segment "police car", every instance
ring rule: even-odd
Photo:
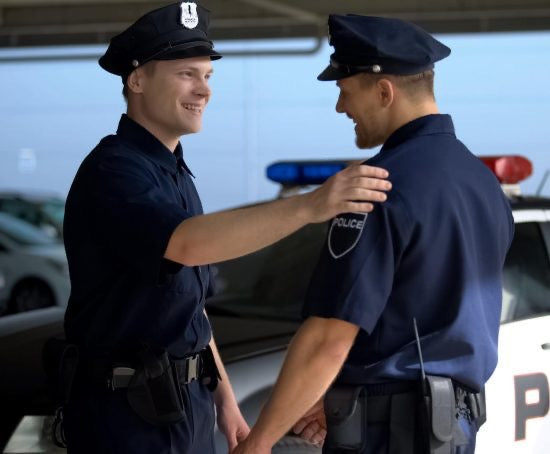
[[[499,452],[541,454],[550,452],[549,380],[550,366],[550,199],[519,195],[517,184],[531,173],[531,164],[524,157],[506,157],[482,158],[503,184],[503,188],[509,195],[516,225],[515,237],[505,263],[502,320],[499,348],[499,365],[486,387],[488,422],[480,429],[476,452],[481,454]],[[220,264],[216,268],[217,294],[208,300],[207,308],[218,344],[244,415],[253,424],[276,379],[289,341],[300,322],[300,310],[309,279],[325,239],[327,223],[307,226],[276,244],[250,255]],[[62,312],[59,308],[0,318],[0,446],[7,443],[4,453],[41,452],[63,452],[54,447],[46,435],[49,418],[32,416],[51,414],[52,406],[46,395],[40,364],[40,348],[45,339],[61,332]],[[348,164],[342,161],[276,163],[268,169],[268,177],[281,184],[283,194],[306,190],[307,186],[319,183]],[[320,452],[319,448],[288,435],[273,449],[273,453],[293,453]],[[218,432],[216,441],[218,453],[227,452],[223,438]]]

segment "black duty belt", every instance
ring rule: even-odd
[[[367,414],[367,423],[385,423],[390,422],[392,411],[392,406],[400,405],[399,402],[416,402],[419,398],[419,381],[404,381],[400,382],[394,382],[365,385],[364,389],[368,397]],[[479,423],[484,423],[484,398],[482,394],[471,392],[456,382],[453,382],[455,391],[456,408],[467,408],[469,411],[473,420]]]
[[[84,382],[91,382],[102,388],[106,388],[112,391],[127,388],[136,371],[129,361],[110,361],[103,358],[86,358],[81,367],[80,371],[80,375]],[[179,359],[169,359],[180,385],[185,385],[203,378],[205,371],[204,362],[205,350],[190,356]]]
[[[203,377],[203,352],[199,352],[192,356],[180,359],[171,359],[170,361],[178,378],[179,385],[186,385]],[[135,372],[135,369],[123,366],[112,367],[111,379],[108,378],[108,387],[113,390],[127,388]]]

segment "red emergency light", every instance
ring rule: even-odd
[[[515,155],[508,155],[504,156],[479,156],[481,160],[495,175],[501,184],[516,184],[524,180],[532,174],[533,168],[531,161],[523,156]]]

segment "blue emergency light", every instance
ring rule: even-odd
[[[268,178],[272,181],[285,185],[293,185],[293,186],[322,184],[325,180],[346,167],[350,163],[347,161],[335,160],[333,161],[286,161],[276,162],[268,166],[266,172]]]

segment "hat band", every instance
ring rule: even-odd
[[[406,75],[418,74],[434,68],[434,64],[432,63],[425,65],[415,65],[405,66],[403,62],[395,63],[390,60],[380,59],[379,63],[375,63],[368,65],[358,65],[341,63],[330,57],[330,65],[336,69],[351,76],[361,72],[365,72],[375,74],[383,74]]]
[[[204,47],[208,47],[209,49],[213,49],[213,43],[210,41],[205,41],[202,40],[198,41],[186,42],[178,44],[173,44],[169,41],[168,45],[162,48],[153,54],[144,59],[138,62],[140,65],[152,60],[168,51],[175,50],[183,50],[192,48],[200,46]]]

